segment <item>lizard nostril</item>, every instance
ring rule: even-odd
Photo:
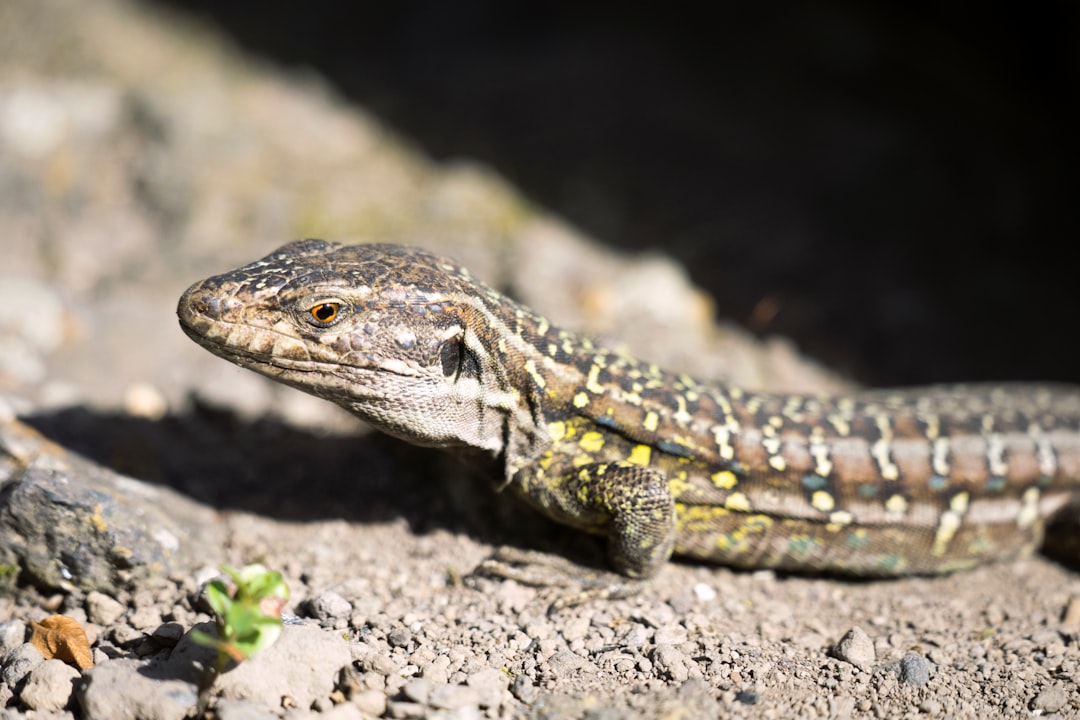
[[[228,310],[230,303],[224,302],[210,290],[206,289],[201,285],[195,285],[182,295],[179,307],[182,315],[199,316],[209,319],[220,319],[224,311]]]

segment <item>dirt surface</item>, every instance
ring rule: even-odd
[[[489,171],[469,165],[437,166],[311,79],[300,81],[244,62],[203,29],[124,3],[17,0],[0,8],[0,224],[5,228],[0,276],[0,393],[23,420],[60,445],[149,485],[167,486],[214,512],[210,521],[230,564],[260,562],[283,572],[293,594],[287,610],[308,622],[220,685],[210,708],[217,717],[884,717],[1071,717],[1080,714],[1080,575],[1041,556],[947,577],[863,583],[671,563],[640,596],[547,613],[559,590],[537,590],[472,574],[498,546],[538,549],[588,564],[602,562],[592,541],[549,523],[490,490],[490,481],[440,455],[372,434],[339,410],[214,359],[182,336],[173,315],[176,299],[189,282],[259,256],[297,235],[420,243],[461,258],[480,275],[554,317],[672,366],[769,388],[835,389],[844,383],[800,358],[782,340],[759,344],[738,330],[712,324],[707,300],[664,258],[624,258],[601,249],[524,201]],[[199,585],[216,571],[209,562],[98,590],[31,585],[22,574],[0,598],[1,716],[104,717],[182,717],[196,707],[194,660],[206,662],[185,633],[209,617],[199,599]],[[73,617],[88,628],[97,667],[73,674],[26,649],[21,631],[54,611]]]

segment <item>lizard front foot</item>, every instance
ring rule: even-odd
[[[596,600],[606,600],[626,598],[638,593],[649,583],[646,579],[633,579],[612,571],[587,568],[559,556],[537,551],[506,547],[501,547],[477,568],[477,572],[487,576],[513,580],[522,584],[537,587],[551,587],[569,591],[556,598],[549,607],[549,613]]]

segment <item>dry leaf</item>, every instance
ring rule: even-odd
[[[39,622],[31,622],[31,634],[30,641],[42,654],[47,659],[55,658],[76,666],[82,671],[94,666],[88,638],[80,623],[72,618],[61,615],[52,615]]]

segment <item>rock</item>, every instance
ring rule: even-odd
[[[682,683],[689,679],[689,665],[694,664],[691,659],[671,645],[663,644],[656,646],[651,657],[658,673],[661,677],[665,677],[676,683]]]
[[[325,591],[310,599],[307,604],[307,608],[313,617],[321,622],[330,621],[336,619],[349,617],[352,612],[352,604],[338,593],[333,591]]]
[[[860,667],[865,667],[873,664],[876,658],[876,653],[872,639],[858,626],[853,626],[841,639],[834,648],[834,657]]]
[[[677,621],[672,623],[668,623],[656,629],[653,640],[656,645],[676,645],[687,641],[688,635],[687,629]]]
[[[181,720],[194,710],[198,701],[198,692],[195,682],[183,679],[171,678],[155,671],[155,664],[144,661],[117,659],[96,666],[84,674],[84,686],[79,696],[80,704],[88,720]]]
[[[71,703],[77,681],[80,676],[80,672],[60,659],[45,660],[31,671],[19,696],[21,701],[31,710],[46,711],[60,711]]]
[[[125,606],[109,595],[96,591],[92,591],[86,596],[85,607],[89,621],[105,626],[114,624],[126,610]]]
[[[31,580],[45,586],[69,590],[95,590],[114,594],[140,580],[170,572],[185,571],[221,553],[220,529],[211,511],[166,488],[150,485],[121,475],[64,450],[18,420],[0,420],[0,506],[0,564],[17,563]]]
[[[32,670],[44,661],[42,654],[35,646],[27,642],[10,651],[2,658],[0,676],[2,683],[13,691],[18,691],[24,681]]]
[[[173,646],[177,644],[184,634],[183,626],[175,622],[168,622],[161,625],[152,631],[151,637],[162,645]]]
[[[143,607],[134,611],[129,617],[128,622],[135,629],[144,631],[156,628],[162,624],[163,620],[160,610],[155,607]]]
[[[510,682],[509,676],[497,668],[485,668],[469,675],[466,681],[467,686],[479,692],[479,706],[487,708],[497,708],[509,699],[508,687]]]
[[[20,646],[26,639],[26,624],[19,620],[13,620],[0,623],[0,656],[1,656]]]
[[[434,688],[429,698],[429,703],[431,707],[442,710],[461,711],[471,706],[476,706],[480,704],[481,696],[480,692],[470,687],[461,685],[443,685]]]
[[[1040,714],[1046,714],[1057,713],[1069,703],[1069,697],[1068,693],[1058,686],[1052,686],[1044,689],[1037,694],[1031,701],[1029,705],[1030,709]]]
[[[214,711],[215,717],[219,720],[276,720],[277,714],[255,703],[244,701],[223,701],[216,705]]]
[[[378,690],[365,690],[355,694],[350,697],[350,702],[368,716],[380,717],[386,712],[388,703],[386,694]]]
[[[902,684],[917,686],[925,685],[929,680],[930,669],[929,662],[920,654],[913,652],[909,652],[904,655],[900,662],[899,679]]]
[[[212,695],[223,700],[247,700],[269,709],[280,709],[284,698],[288,698],[294,708],[307,709],[318,699],[328,698],[334,689],[334,681],[340,670],[351,662],[351,655],[347,643],[337,634],[323,630],[315,625],[286,625],[276,643],[219,676],[212,687]]]

